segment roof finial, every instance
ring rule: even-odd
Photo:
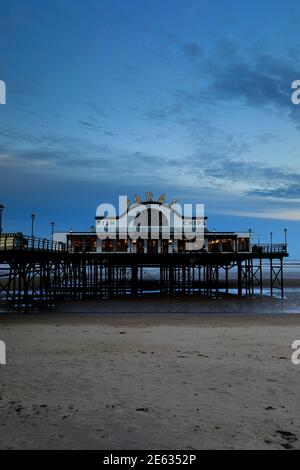
[[[146,192],[146,201],[149,202],[153,200],[153,193],[151,192]]]

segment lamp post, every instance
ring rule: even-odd
[[[54,224],[55,226],[54,222],[51,222],[51,240],[53,244],[54,232]]]
[[[0,204],[0,236],[2,233],[2,214],[4,209],[4,205]]]
[[[251,228],[249,228],[249,252],[251,249],[251,244],[253,233]]]
[[[285,243],[285,247],[287,247],[287,230],[285,227],[284,232],[284,237]]]
[[[34,238],[34,226],[35,216],[36,218],[35,214],[31,214],[31,237]]]
[[[273,232],[270,232],[270,239],[271,249],[272,251],[273,239]]]
[[[258,235],[258,245],[260,245],[260,241],[261,237],[262,236]]]

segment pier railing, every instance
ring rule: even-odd
[[[31,251],[64,252],[68,251],[68,247],[65,243],[56,241],[49,240],[45,238],[26,236],[21,233],[5,233],[0,235],[0,251],[15,250]],[[272,244],[258,244],[252,246],[252,254],[257,255],[279,254],[283,255],[287,255],[287,244]]]
[[[257,254],[287,254],[287,245],[285,244],[262,244],[258,245],[253,245],[252,248],[252,253]]]
[[[66,251],[66,244],[60,242],[49,240],[45,238],[34,237],[26,236],[20,233],[6,233],[0,235],[0,250],[14,250],[37,251],[52,251],[59,252]]]

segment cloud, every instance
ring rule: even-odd
[[[104,131],[104,134],[108,136],[109,137],[116,137],[117,135],[117,133],[110,131]]]
[[[300,62],[288,56],[282,57],[266,53],[262,49],[242,50],[237,43],[227,38],[216,40],[213,44],[213,51],[208,54],[208,50],[204,50],[196,43],[186,43],[179,45],[187,58],[192,59],[197,58],[197,66],[190,71],[192,86],[178,87],[173,93],[172,99],[165,105],[160,105],[147,111],[146,116],[154,121],[161,121],[166,115],[166,118],[180,121],[181,116],[185,113],[191,119],[201,109],[203,113],[208,110],[218,112],[223,103],[229,103],[237,106],[237,112],[244,106],[265,111],[283,119],[291,119],[300,130],[300,106],[296,106],[291,103],[291,83],[299,77],[299,70]]]
[[[300,199],[300,181],[299,184],[294,184],[288,185],[288,184],[274,188],[268,189],[255,189],[248,192],[251,195],[255,195],[269,198],[292,199]],[[300,180],[300,175],[298,175],[298,179]]]
[[[35,149],[28,145],[18,149],[2,146],[0,150],[0,163],[1,171],[10,168],[18,168],[24,172],[38,173],[68,179],[84,178],[92,181],[96,179],[103,181],[113,179],[115,184],[123,184],[125,180],[134,182],[141,178],[149,180],[153,177],[159,178],[168,172],[168,159],[164,156],[135,150],[129,151],[110,145],[95,144],[86,139],[74,138],[69,137],[64,139],[59,135],[48,136],[53,145],[50,149],[44,144]]]
[[[79,119],[78,124],[85,129],[93,131],[99,131],[103,129],[103,126],[101,126],[94,124],[94,123],[87,120],[80,120]]]
[[[287,64],[282,63],[281,66],[275,66],[277,59],[267,56],[258,57],[256,62],[252,63],[240,61],[223,64],[210,64],[211,72],[213,72],[213,67],[215,67],[211,83],[207,90],[208,93],[217,91],[218,99],[224,101],[240,100],[250,106],[257,107],[273,107],[287,110],[291,107],[290,98],[290,85],[297,74],[297,70],[289,68]]]
[[[290,56],[281,57],[264,52],[262,48],[244,50],[236,43],[230,39],[223,38],[214,42],[214,49],[208,56],[207,50],[199,51],[188,43],[180,46],[185,53],[197,58],[197,66],[191,71],[192,85],[187,84],[176,89],[166,102],[148,109],[145,116],[161,128],[165,123],[168,130],[170,124],[182,126],[185,133],[190,155],[172,163],[180,174],[184,174],[193,182],[196,178],[209,183],[212,187],[229,186],[240,194],[251,199],[257,198],[291,200],[299,198],[300,172],[297,166],[289,166],[287,161],[280,153],[283,149],[275,149],[275,145],[285,141],[285,155],[288,148],[288,139],[268,130],[267,121],[262,121],[261,134],[255,125],[255,135],[250,127],[248,131],[228,131],[218,118],[224,109],[233,113],[233,118],[244,119],[246,128],[247,112],[257,111],[278,120],[278,124],[291,121],[300,129],[300,106],[293,106],[291,102],[291,82],[299,76],[299,64]],[[264,160],[264,154],[276,151],[273,165]],[[257,116],[263,120],[262,115]]]
[[[201,65],[205,72],[208,84],[204,92],[209,95],[215,96],[218,103],[226,102],[236,104],[245,105],[251,108],[256,108],[269,113],[282,119],[291,119],[300,130],[300,107],[294,106],[291,102],[291,84],[299,75],[299,63],[291,58],[285,58],[264,53],[263,51],[257,51],[254,57],[249,56],[247,52],[242,52],[235,48],[233,53],[228,56],[218,52],[216,56],[202,61]]]
[[[232,159],[220,156],[211,159],[211,164],[203,170],[207,176],[213,176],[222,180],[228,180],[232,182],[247,182],[248,184],[260,182],[266,183],[268,181],[286,182],[296,175],[282,170],[281,168],[268,166],[258,161],[252,161],[246,160],[244,161]]]
[[[185,56],[189,59],[196,59],[200,57],[202,57],[202,49],[198,43],[192,42],[190,43],[184,43],[182,46],[182,50]]]

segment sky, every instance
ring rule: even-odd
[[[86,230],[93,224],[97,206],[104,202],[117,203],[118,195],[127,195],[131,201],[136,193],[142,196],[148,191],[182,203],[204,203],[209,229],[240,231],[252,228],[255,240],[269,242],[271,231],[275,242],[284,242],[284,228],[288,228],[288,239],[291,258],[300,258],[298,243],[300,228],[300,107],[291,103],[291,82],[300,79],[300,13],[296,0],[242,2],[235,0],[210,1],[202,0],[64,0],[12,0],[2,3],[0,21],[0,79],[6,82],[7,103],[0,106],[0,202],[4,205],[3,230],[30,233],[32,213],[36,214],[36,233],[50,237],[50,222],[55,221],[55,230]]]

